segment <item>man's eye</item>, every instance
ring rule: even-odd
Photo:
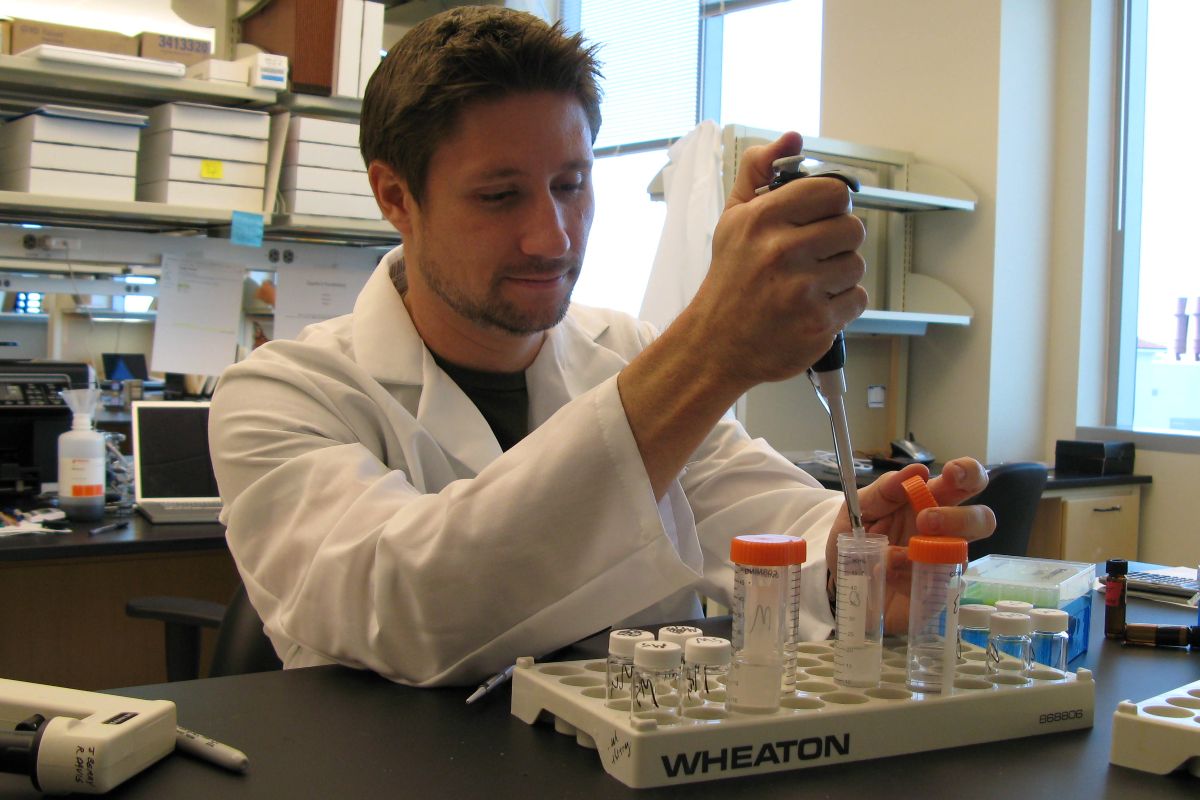
[[[505,190],[498,192],[483,192],[478,195],[480,200],[486,203],[495,203],[502,202],[516,195],[515,190]]]

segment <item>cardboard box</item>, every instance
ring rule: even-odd
[[[293,214],[376,220],[382,220],[382,215],[373,196],[367,196],[298,190],[282,191],[287,212]]]
[[[285,146],[283,162],[285,166],[295,165],[319,167],[352,171],[363,171],[365,167],[361,154],[358,148],[312,142],[290,141]]]
[[[53,142],[93,147],[137,151],[141,128],[135,125],[115,124],[75,117],[38,113],[32,113],[0,125],[0,147],[24,147],[35,141]]]
[[[21,19],[12,19],[10,51],[14,55],[40,44],[47,44],[133,56],[138,56],[138,39],[117,33]]]
[[[153,107],[148,113],[147,133],[151,134],[164,130],[182,130],[263,140],[268,138],[270,124],[269,115],[263,111],[209,105],[186,102],[174,102]]]
[[[7,20],[0,20],[0,54],[11,54],[11,21]]]
[[[336,121],[304,116],[293,115],[288,126],[287,138],[288,142],[303,141],[330,144],[358,148],[359,144],[360,125],[355,122]]]
[[[0,173],[0,189],[46,195],[121,201],[133,201],[135,192],[135,179],[130,177],[66,171],[38,169],[28,169]]]
[[[175,205],[248,211],[261,213],[263,204],[263,189],[170,180],[138,184],[136,197],[140,201],[148,201]]]
[[[140,57],[144,57],[176,62],[188,65],[195,64],[211,57],[213,43],[203,40],[150,32],[143,32],[137,36]]]
[[[281,176],[280,189],[285,190],[305,190],[367,196],[374,196],[365,170],[360,172],[328,169],[296,165],[291,165],[284,169]]]
[[[171,155],[244,162],[256,164],[267,164],[268,142],[264,139],[227,136],[189,131],[165,130],[154,133],[143,133],[141,147],[147,151]]]
[[[38,141],[34,141],[25,146],[0,148],[0,162],[7,171],[35,168],[117,175],[132,177],[136,174],[136,152],[128,150],[106,149]]]
[[[139,155],[137,176],[139,183],[153,183],[170,180],[255,188],[260,190],[265,186],[266,165],[241,162],[168,155],[161,157],[151,154],[143,153]]]

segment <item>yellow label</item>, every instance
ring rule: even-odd
[[[218,160],[201,160],[200,175],[201,179],[220,180],[223,178],[223,162]]]

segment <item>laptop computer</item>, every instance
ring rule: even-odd
[[[217,522],[221,504],[210,459],[207,434],[209,402],[138,401],[132,404],[132,442],[135,482],[135,498],[138,510],[155,524]]]

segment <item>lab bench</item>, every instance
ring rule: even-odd
[[[0,537],[0,674],[6,678],[86,689],[165,680],[164,634],[162,625],[125,616],[126,600],[146,595],[182,595],[226,603],[237,586],[237,572],[225,543],[223,526],[215,524],[154,525],[136,513],[125,528],[92,536],[88,532],[102,522],[74,524],[70,532]],[[209,653],[213,633],[208,631],[204,651]]]

